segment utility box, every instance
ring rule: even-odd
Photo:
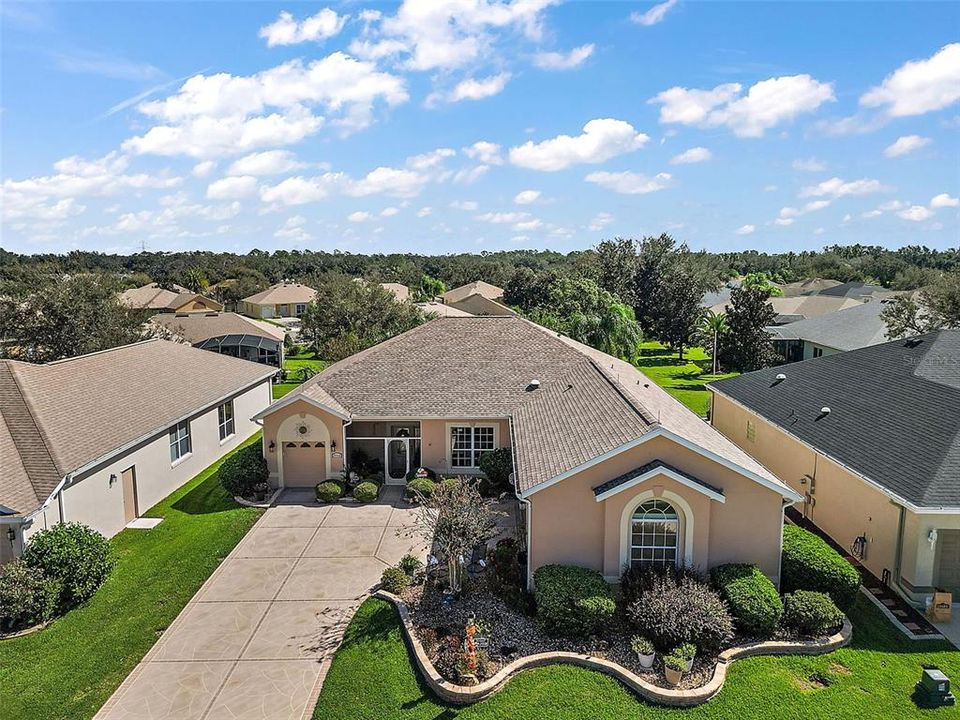
[[[915,698],[918,705],[925,708],[952,706],[956,705],[956,698],[950,691],[950,680],[942,671],[934,667],[924,669],[920,682],[916,686]]]

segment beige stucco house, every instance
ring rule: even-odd
[[[178,285],[174,285],[169,289],[160,287],[157,283],[151,283],[141,287],[125,290],[120,295],[121,303],[132,309],[146,311],[153,313],[180,313],[178,314],[213,312],[221,311],[224,307],[219,302],[201,294],[192,292]]]
[[[526,516],[529,571],[548,563],[570,563],[596,569],[613,582],[628,564],[686,564],[704,568],[731,561],[756,563],[777,582],[784,507],[801,498],[750,456],[673,399],[631,365],[517,317],[441,317],[337,363],[255,417],[264,425],[263,446],[273,483],[281,487],[311,486],[324,479],[335,478],[362,456],[382,466],[386,483],[403,484],[409,470],[423,465],[445,475],[476,475],[482,453],[509,446],[514,458],[515,490]]]
[[[110,537],[259,429],[251,418],[270,404],[273,368],[163,340],[153,340],[46,364],[0,360],[0,562],[16,557],[32,534],[59,521],[79,521]]]
[[[272,365],[278,368],[283,367],[285,330],[272,324],[233,313],[209,312],[210,313],[159,314],[151,318],[151,323],[167,331],[173,336],[191,344],[195,347],[251,361]]]
[[[299,317],[306,311],[307,305],[316,297],[317,291],[301,283],[283,282],[243,299],[240,304],[240,311],[245,315],[259,319],[264,318]]]
[[[960,330],[946,330],[763,370],[712,383],[712,424],[804,497],[795,510],[862,562],[869,571],[918,604],[939,586],[960,597]]]

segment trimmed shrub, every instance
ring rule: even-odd
[[[344,487],[341,483],[334,481],[325,481],[317,485],[315,489],[317,499],[322,502],[332,503],[340,499],[344,493]]]
[[[255,485],[268,482],[269,472],[260,444],[255,443],[243,447],[236,451],[225,459],[218,470],[218,478],[223,488],[232,496],[249,497],[253,495]]]
[[[820,537],[795,525],[784,525],[781,579],[781,590],[788,593],[798,590],[810,590],[828,594],[840,609],[846,611],[854,604],[860,584],[860,576],[856,569]]]
[[[406,488],[406,494],[409,498],[413,499],[430,498],[436,486],[435,481],[425,478],[417,478],[409,482]]]
[[[0,630],[14,630],[48,621],[56,614],[62,586],[58,580],[47,578],[42,570],[30,566],[19,559],[0,565]]]
[[[372,502],[377,499],[379,492],[379,486],[373,482],[365,481],[357,485],[353,491],[353,496],[357,501],[365,503]]]
[[[784,625],[804,635],[819,636],[826,635],[837,629],[843,622],[845,616],[827,594],[811,591],[798,590],[794,593],[785,595],[783,621]]]
[[[776,588],[757,566],[746,564],[728,564],[714,567],[710,573],[713,584],[727,603],[736,624],[743,632],[768,638],[779,624],[783,613],[783,603]]]
[[[455,488],[465,481],[458,477],[448,477],[450,478],[445,478],[440,481],[440,484],[447,488]]]
[[[41,570],[46,577],[57,580],[61,583],[59,603],[62,609],[69,608],[90,598],[103,583],[113,568],[113,560],[110,555],[110,547],[105,537],[88,526],[75,522],[57,524],[34,535],[25,548],[22,560],[29,566]]]
[[[640,633],[650,639],[662,654],[686,643],[690,643],[707,652],[718,650],[730,642],[733,636],[733,621],[725,604],[718,594],[704,583],[687,574],[675,581],[668,573],[654,577],[650,582],[650,586],[627,609],[627,617]]]
[[[698,581],[702,581],[702,577],[691,568],[668,565],[660,567],[646,566],[648,567],[634,566],[625,568],[620,579],[620,596],[624,605],[629,605],[637,599],[645,592],[651,589],[656,581],[665,577],[677,584],[683,577],[690,577]]]
[[[610,587],[599,572],[576,566],[547,565],[538,568],[534,574],[536,608],[541,621],[548,630],[571,637],[585,637],[602,631],[614,614],[615,606]]]
[[[423,562],[418,558],[408,553],[402,557],[397,566],[409,576],[413,576],[423,565]]]
[[[500,448],[481,454],[479,461],[479,469],[486,477],[487,481],[484,494],[494,495],[504,491],[509,486],[509,477],[513,471],[512,448]]]
[[[401,569],[397,567],[389,567],[383,571],[381,578],[381,588],[386,591],[396,595],[398,595],[410,585],[410,577]]]

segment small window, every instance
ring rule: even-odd
[[[484,425],[486,426],[454,426],[451,430],[451,467],[470,469],[479,467],[479,459],[482,454],[496,449],[495,444],[495,426]]]
[[[818,347],[814,347],[812,353],[812,354],[814,358],[818,358],[823,356],[823,348]]]
[[[756,427],[754,421],[750,420],[746,420],[746,439],[752,442],[756,440]]]
[[[218,415],[219,437],[221,441],[231,436],[235,433],[234,409],[233,401],[231,400],[218,407]]]
[[[295,313],[296,315],[300,315],[304,313],[306,309],[306,304],[298,303],[295,307]]]
[[[192,448],[191,444],[190,429],[189,421],[183,421],[174,426],[169,432],[170,452],[171,462],[173,463],[190,454]]]

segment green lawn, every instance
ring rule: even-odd
[[[443,705],[424,689],[409,661],[394,609],[384,601],[369,599],[360,607],[333,662],[314,713],[314,720],[430,720],[458,718],[465,720],[568,720],[581,719],[602,720],[679,717],[745,720],[776,717],[785,720],[880,720],[918,718],[957,718],[957,709],[917,710],[910,697],[915,682],[920,678],[921,663],[935,663],[956,680],[960,677],[960,654],[945,643],[910,641],[898,634],[875,607],[862,597],[850,615],[856,629],[852,646],[822,657],[756,658],[734,662],[721,694],[706,704],[690,710],[673,710],[647,704],[610,677],[588,670],[561,665],[521,672],[499,693],[476,705],[459,708]],[[828,686],[816,688],[808,681],[816,673],[831,682]]]
[[[636,362],[636,366],[656,383],[689,408],[703,417],[706,417],[710,402],[710,393],[706,388],[706,383],[718,379],[733,376],[737,373],[720,374],[701,373],[701,366],[709,370],[709,357],[702,348],[689,348],[685,353],[684,362],[680,362],[678,355],[657,342],[642,342],[640,359]]]
[[[284,369],[289,373],[294,373],[298,370],[305,367],[310,368],[319,373],[329,364],[327,361],[316,358],[315,354],[311,352],[298,355],[292,355],[285,358],[284,365]],[[279,399],[301,384],[299,380],[296,381],[276,384],[273,385],[273,399]],[[294,375],[291,377],[298,377]]]
[[[79,720],[92,717],[136,665],[227,554],[232,550],[259,516],[260,510],[238,506],[219,484],[216,476],[217,462],[147,512],[147,517],[164,517],[163,523],[151,530],[124,530],[110,541],[118,564],[105,584],[87,604],[73,610],[39,633],[0,642],[0,716],[13,720]],[[244,444],[260,442],[259,433]]]

